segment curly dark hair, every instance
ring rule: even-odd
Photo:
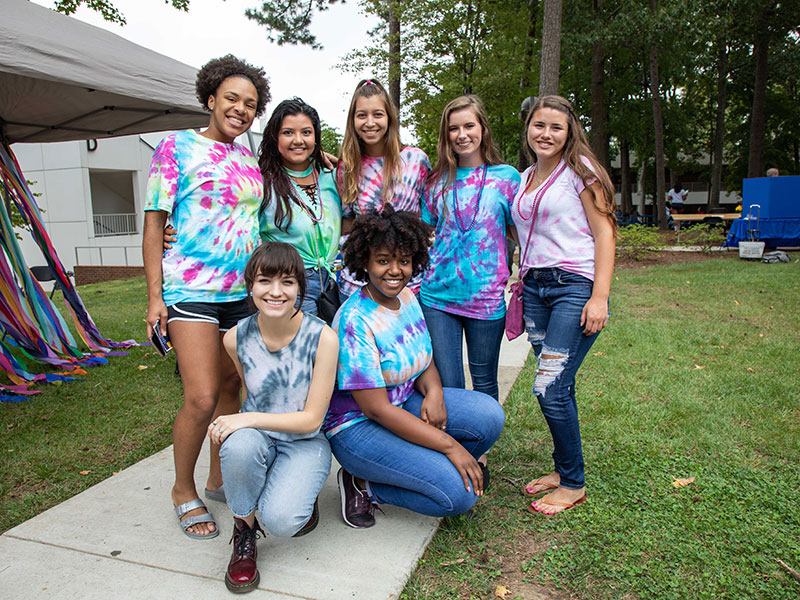
[[[352,230],[342,248],[343,264],[360,281],[368,281],[367,267],[372,250],[382,249],[412,256],[412,277],[427,269],[429,264],[429,255],[428,250],[431,244],[432,228],[413,213],[408,211],[395,211],[391,204],[386,204],[381,213],[373,212],[358,216],[354,222]]]
[[[212,59],[199,70],[196,80],[196,95],[200,103],[206,110],[210,110],[208,103],[209,96],[214,95],[220,84],[227,78],[233,76],[241,76],[250,80],[256,89],[258,98],[256,109],[256,116],[260,116],[264,111],[270,99],[269,83],[265,75],[265,71],[229,54],[220,58]]]

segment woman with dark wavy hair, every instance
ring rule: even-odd
[[[323,167],[321,140],[321,123],[316,110],[297,97],[281,102],[274,110],[265,128],[259,151],[258,161],[264,179],[265,193],[259,212],[260,233],[262,241],[279,241],[291,244],[299,251],[306,269],[307,291],[301,307],[305,313],[318,315],[317,302],[322,292],[334,277],[334,260],[337,254],[341,227],[341,208],[332,172]]]

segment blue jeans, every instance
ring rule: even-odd
[[[575,375],[598,334],[586,336],[580,323],[581,311],[592,294],[593,282],[585,277],[555,268],[529,270],[524,279],[523,296],[523,310],[526,332],[538,359],[538,367],[533,390],[549,427],[554,444],[553,458],[556,472],[560,475],[562,487],[578,490],[585,485],[584,467],[575,390]]]
[[[499,399],[498,378],[498,369],[500,349],[505,323],[505,317],[493,320],[482,320],[448,313],[422,304],[422,309],[432,342],[435,364],[444,387],[465,388],[462,349],[462,332],[466,339],[469,367],[473,389]]]
[[[331,447],[336,458],[348,472],[367,481],[371,498],[374,502],[392,504],[429,516],[442,517],[464,513],[474,505],[478,497],[471,491],[466,490],[461,475],[445,455],[437,451],[409,442],[372,420],[365,420],[341,431],[330,439]],[[446,432],[459,442],[476,459],[489,450],[501,433],[504,422],[504,414],[501,405],[485,394],[469,390],[444,388],[444,399],[448,414]],[[415,391],[402,408],[419,418],[423,396]]]
[[[220,450],[221,467],[227,503],[234,516],[244,518],[258,508],[262,525],[270,534],[280,537],[290,537],[300,530],[310,517],[318,494],[330,471],[331,459],[330,445],[322,432],[311,438],[291,441],[273,439],[266,431],[252,428],[244,428],[236,431],[225,439]]]
[[[306,292],[302,303],[299,307],[304,313],[316,316],[318,315],[317,301],[321,295],[323,286],[327,285],[327,282],[330,277],[329,273],[324,269],[315,269],[306,269],[305,273],[306,285]]]

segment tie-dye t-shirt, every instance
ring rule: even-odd
[[[430,169],[430,162],[424,151],[415,147],[406,147],[400,152],[401,166],[401,177],[394,187],[391,202],[395,211],[409,211],[419,215],[426,182]],[[362,161],[362,172],[359,187],[359,194],[355,202],[342,205],[342,218],[354,218],[360,215],[380,210],[383,205],[383,157],[375,157],[363,156]],[[350,295],[366,283],[355,279],[348,270],[343,269],[339,278],[339,286],[343,293]],[[418,275],[407,285],[412,291],[417,292],[421,283],[422,276]]]
[[[399,310],[391,310],[376,303],[362,289],[353,294],[340,309],[333,322],[333,328],[337,331],[340,344],[337,384],[323,427],[329,439],[345,428],[367,419],[352,396],[350,390],[385,388],[390,402],[401,407],[412,394],[416,378],[427,369],[432,360],[432,344],[419,304],[413,292],[404,287],[399,296],[400,306]]]
[[[273,352],[265,344],[258,326],[258,312],[238,322],[236,333],[237,355],[242,368],[247,395],[240,412],[286,413],[302,411],[305,407],[311,382],[319,339],[325,323],[313,315],[303,314],[301,326],[292,341],[282,348]],[[311,438],[317,435],[319,430],[311,433],[296,433],[267,431],[271,437],[286,441]]]
[[[319,206],[322,205],[322,219],[316,224],[303,209],[296,204],[292,204],[292,222],[286,231],[279,229],[275,224],[275,209],[277,200],[274,193],[269,204],[259,216],[260,233],[262,241],[278,241],[290,244],[298,250],[306,269],[323,268],[333,275],[333,262],[337,255],[341,226],[341,210],[339,197],[331,171],[321,171],[318,179],[319,191],[317,195],[318,203],[315,207],[305,192],[295,185],[295,193],[306,204],[316,217],[320,216]]]
[[[479,199],[484,168],[458,168],[456,178],[458,202],[458,220],[455,211],[455,202],[452,185],[442,192],[443,181],[429,185],[422,207],[422,220],[435,227],[435,241],[430,253],[431,261],[422,283],[420,297],[423,304],[448,313],[483,320],[501,319],[505,313],[505,301],[504,292],[509,275],[507,263],[506,231],[511,222],[510,205],[519,188],[520,175],[513,167],[506,165],[487,166],[485,185]]]
[[[257,213],[263,192],[262,177],[257,163],[251,152],[241,145],[216,142],[204,137],[192,130],[167,135],[156,148],[150,169],[144,211],[159,210],[172,214],[172,223],[179,233],[177,240],[162,258],[162,293],[164,301],[168,306],[181,302],[225,302],[243,299],[246,295],[243,273],[246,262],[258,243]]]
[[[568,165],[542,196],[532,231],[532,239],[527,251],[522,269],[539,268],[557,268],[580,275],[594,281],[594,261],[595,243],[580,196],[586,185]],[[533,165],[522,174],[522,183],[512,205],[512,215],[520,240],[520,250],[521,256],[528,242],[533,204],[538,188],[526,194],[525,189]],[[583,161],[589,166],[588,160]]]

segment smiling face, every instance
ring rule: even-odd
[[[262,316],[268,318],[291,318],[295,312],[295,305],[299,292],[299,283],[295,276],[283,273],[270,276],[260,272],[254,279],[251,290],[253,303]]]
[[[301,171],[308,167],[310,157],[314,149],[316,140],[312,121],[307,115],[301,113],[294,115],[288,115],[282,120],[277,139],[278,152],[284,165],[289,169]]]
[[[459,166],[466,167],[476,167],[484,163],[484,158],[481,148],[482,136],[482,127],[477,116],[471,108],[464,108],[451,113],[448,120],[448,139],[450,147],[457,157]]]
[[[373,300],[382,305],[394,309],[398,308],[398,302],[396,298],[411,279],[413,269],[412,256],[395,251],[391,252],[385,248],[370,250],[370,257],[366,269],[368,276],[367,288]]]
[[[258,100],[257,90],[250,80],[241,76],[231,76],[222,81],[214,94],[209,96],[207,104],[211,112],[209,127],[202,135],[215,141],[226,143],[232,143],[236,137],[246,132],[251,126],[255,116]]]
[[[557,160],[561,158],[569,133],[567,115],[563,112],[553,108],[545,107],[537,110],[529,122],[527,133],[527,141],[530,147],[536,154],[539,160],[546,159]]]
[[[364,145],[367,154],[371,156],[382,156],[385,139],[389,124],[389,119],[384,101],[379,94],[369,96],[363,96],[357,99],[353,119],[354,129]]]

